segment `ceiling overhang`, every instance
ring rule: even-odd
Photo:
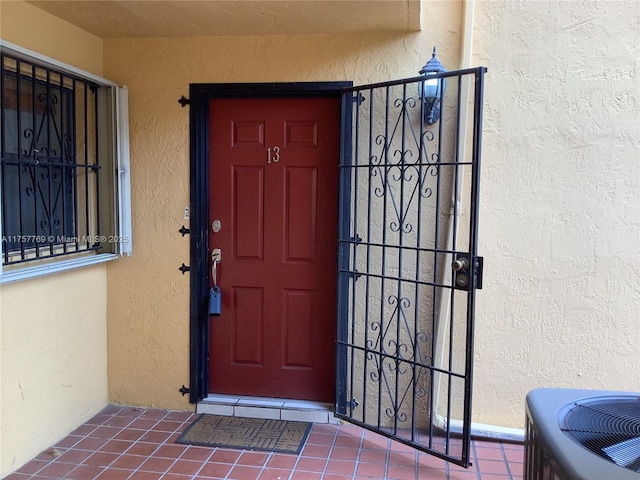
[[[282,35],[365,32],[420,31],[421,0],[200,0],[108,0],[26,0],[31,4],[103,39],[141,37],[241,36],[254,35]]]

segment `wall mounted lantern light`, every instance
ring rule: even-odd
[[[434,45],[432,57],[418,73],[427,78],[419,84],[419,96],[423,103],[424,124],[431,125],[437,122],[440,117],[440,113],[441,99],[445,92],[446,86],[446,82],[444,78],[433,78],[429,79],[428,77],[439,73],[448,72],[436,57],[436,48]]]

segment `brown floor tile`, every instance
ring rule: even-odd
[[[168,440],[170,436],[169,432],[153,431],[149,431],[140,437],[139,441],[143,442],[156,443],[160,444]]]
[[[384,478],[386,471],[386,464],[382,463],[358,463],[356,473],[359,476]]]
[[[159,431],[164,431],[173,433],[174,432],[183,426],[183,422],[170,421],[162,420],[157,423],[152,429]]]
[[[416,474],[416,467],[414,466],[388,465],[387,477],[388,479],[399,480],[415,480]]]
[[[119,455],[114,453],[102,452],[98,452],[86,458],[83,462],[83,464],[91,466],[106,467],[113,463],[117,459]]]
[[[163,419],[169,421],[186,422],[195,420],[196,415],[190,412],[173,411],[168,413]]]
[[[107,469],[95,479],[97,480],[127,480],[133,471],[129,470],[124,470],[118,469],[111,468]]]
[[[332,445],[333,441],[334,441],[335,435],[332,434],[318,433],[313,432],[308,435],[307,444],[322,445]]]
[[[418,478],[422,480],[422,479],[427,480],[448,480],[448,476],[446,470],[440,469],[436,469],[425,467],[418,467]]]
[[[159,446],[156,444],[140,442],[136,442],[125,452],[129,455],[137,455],[146,457],[151,455]]]
[[[125,454],[116,459],[110,467],[113,468],[135,470],[141,466],[143,462],[147,459],[142,456]]]
[[[281,469],[269,468],[263,470],[259,477],[258,476],[259,480],[281,480],[288,479],[291,472],[291,469]]]
[[[267,463],[267,467],[270,469],[287,469],[292,470],[298,459],[298,457],[294,455],[277,454],[273,454],[270,458]]]
[[[121,432],[121,429],[116,427],[102,426],[98,426],[88,435],[92,437],[103,438],[108,438],[108,439],[112,438],[116,435]]]
[[[302,451],[302,455],[309,457],[328,458],[330,450],[330,446],[318,445],[306,445]]]
[[[345,447],[355,448],[359,448],[361,443],[361,439],[359,436],[343,435],[338,435],[335,440],[334,446]]]
[[[185,476],[192,476],[196,474],[200,470],[202,466],[202,462],[198,462],[186,460],[177,460],[169,469],[169,473],[175,474],[179,474]]]
[[[130,448],[133,444],[133,442],[124,440],[117,439],[113,439],[108,441],[101,446],[100,446],[98,450],[104,452],[121,454]]]
[[[506,464],[502,461],[482,460],[478,460],[476,466],[477,469],[479,469],[483,477],[486,474],[495,474],[506,475],[508,474]]]
[[[203,466],[198,475],[198,477],[215,478],[225,478],[230,471],[233,466],[232,464],[218,463],[208,463]]]
[[[80,465],[67,474],[64,478],[71,480],[93,480],[105,470],[103,467],[95,466],[84,465]]]
[[[238,459],[236,464],[240,465],[262,467],[267,460],[269,455],[266,453],[248,452],[244,451]]]
[[[56,459],[56,462],[68,463],[77,465],[83,463],[87,458],[93,454],[91,451],[83,450],[72,449],[68,450]]]
[[[157,420],[136,418],[129,424],[129,428],[144,430],[148,430],[158,423],[158,421]]]
[[[391,451],[388,457],[388,463],[391,465],[416,465],[416,450],[408,452]]]
[[[139,468],[139,470],[159,473],[163,473],[167,471],[175,461],[173,459],[157,458],[153,457],[146,460]]]
[[[32,460],[21,467],[17,471],[17,473],[30,474],[34,474],[45,466],[49,462],[44,460]]]
[[[208,448],[192,446],[189,446],[180,457],[181,459],[199,461],[205,461],[211,456],[213,452],[213,448]]]
[[[330,459],[327,464],[325,472],[330,473],[335,473],[343,475],[353,475],[357,463],[353,461],[337,460]]]
[[[359,450],[357,448],[339,447],[335,447],[331,450],[330,457],[331,459],[348,460],[355,461],[358,457]]]
[[[364,449],[360,451],[358,460],[361,462],[385,463],[387,459],[387,451],[380,449]]]
[[[61,463],[55,462],[51,462],[43,468],[37,472],[38,475],[43,476],[54,478],[62,478],[74,469],[78,465],[76,464]]]
[[[73,448],[75,449],[79,449],[88,451],[93,452],[97,451],[103,445],[108,441],[108,439],[92,437],[85,437],[76,444]]]
[[[70,435],[64,438],[54,445],[54,448],[69,448],[74,446],[80,441],[84,439],[84,438],[85,437],[81,436]]]
[[[177,445],[161,445],[154,453],[154,457],[171,458],[175,459],[180,457],[187,450],[187,446]]]
[[[191,476],[187,476],[180,474],[166,473],[168,474],[166,474],[162,476],[162,480],[183,480],[192,478]]]
[[[239,465],[232,468],[231,472],[228,474],[227,478],[230,480],[257,480],[261,473],[261,469],[257,467]]]
[[[160,479],[162,475],[158,473],[139,471],[133,473],[131,477],[127,480],[158,480]]]
[[[325,458],[303,457],[299,460],[295,470],[297,471],[316,472],[320,473],[323,472],[327,462]]]
[[[241,455],[242,451],[236,450],[217,449],[212,455],[209,461],[212,462],[229,463],[234,464]]]
[[[146,430],[130,429],[123,430],[114,437],[115,439],[131,441],[136,441],[140,440],[142,436],[146,433]]]
[[[295,470],[291,478],[291,480],[321,480],[322,478],[322,474],[320,473],[302,472]]]
[[[475,446],[475,452],[477,459],[494,460],[504,461],[503,453],[502,449],[498,448],[491,448],[480,446]]]

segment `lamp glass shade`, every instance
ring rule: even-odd
[[[419,92],[420,98],[425,99],[439,99],[441,91],[440,84],[440,79],[433,78],[431,79],[427,79],[420,84],[419,88]],[[427,72],[426,76],[430,75]]]

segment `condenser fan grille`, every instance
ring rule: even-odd
[[[638,397],[612,397],[592,399],[587,399],[570,404],[560,412],[559,425],[564,434],[594,453],[620,466],[640,473],[640,396]]]

